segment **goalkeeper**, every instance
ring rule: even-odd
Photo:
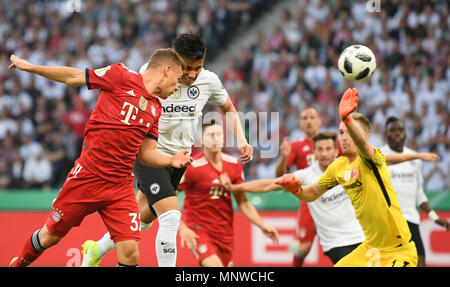
[[[370,132],[370,122],[363,114],[353,112],[358,108],[358,91],[354,88],[346,90],[339,105],[339,112],[342,122],[339,127],[339,139],[344,156],[340,157],[330,164],[322,176],[314,184],[301,188],[301,181],[291,174],[286,174],[274,182],[292,193],[301,200],[312,201],[316,199],[325,192],[339,184],[343,187],[350,199],[355,210],[356,217],[359,221],[365,236],[365,240],[349,254],[341,259],[335,266],[363,267],[368,266],[386,266],[413,267],[417,266],[417,252],[406,221],[401,211],[397,196],[392,186],[384,155],[380,151],[369,144]]]

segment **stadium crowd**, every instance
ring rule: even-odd
[[[445,1],[403,0],[383,2],[379,12],[367,13],[367,0],[344,1],[304,0],[295,11],[285,9],[279,22],[267,36],[261,33],[257,41],[230,60],[220,77],[240,112],[279,112],[279,123],[269,123],[269,128],[251,132],[249,138],[256,137],[256,133],[279,133],[280,139],[287,135],[292,140],[303,138],[304,134],[299,128],[299,113],[302,108],[309,105],[318,106],[323,122],[323,130],[336,130],[338,123],[338,104],[340,96],[351,83],[344,80],[337,68],[337,57],[346,46],[356,43],[364,44],[373,50],[377,58],[377,70],[368,82],[355,84],[360,94],[360,111],[369,117],[373,124],[372,145],[383,146],[384,121],[394,114],[405,121],[408,139],[407,145],[415,150],[437,152],[442,159],[436,163],[424,163],[425,190],[450,190],[450,157],[449,153],[450,115],[450,15]],[[208,45],[206,66],[232,39],[265,12],[282,0],[233,1],[229,0],[179,1],[164,0],[152,1],[137,0],[129,1],[107,0],[103,1],[82,1],[81,12],[69,11],[65,1],[4,1],[0,5],[0,188],[59,188],[80,151],[84,127],[96,102],[97,93],[86,88],[76,89],[19,71],[8,72],[9,55],[13,52],[35,64],[73,66],[81,69],[102,67],[111,63],[124,62],[131,70],[138,70],[153,49],[169,46],[175,35],[186,32],[200,33]],[[246,179],[274,177],[276,158],[259,158],[259,152],[255,152],[255,159],[245,167]],[[215,108],[208,105],[204,113]]]

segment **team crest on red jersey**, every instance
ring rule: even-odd
[[[148,101],[144,98],[146,97],[141,96],[139,102],[139,108],[144,111],[147,109]]]
[[[63,215],[64,215],[60,209],[56,208],[52,211],[51,215],[53,220],[53,221],[58,222],[62,219]]]

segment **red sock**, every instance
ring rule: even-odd
[[[18,258],[11,266],[12,267],[25,267],[27,266],[37,259],[42,253],[45,249],[40,246],[40,241],[39,243],[38,235],[40,230],[37,230],[39,231],[34,232],[30,239],[27,240],[22,251],[22,252]]]
[[[304,258],[303,256],[299,256],[296,254],[294,254],[292,266],[293,264],[293,267],[302,267],[304,262]]]

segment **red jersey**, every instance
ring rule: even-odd
[[[86,82],[89,89],[100,89],[99,97],[96,105],[85,128],[83,148],[79,160],[81,165],[86,167],[93,173],[106,180],[114,182],[119,182],[132,177],[132,172],[136,157],[144,137],[148,136],[157,140],[158,136],[158,123],[161,112],[161,105],[159,99],[150,95],[145,88],[141,74],[131,71],[121,63],[95,70],[86,69]]]
[[[306,168],[310,166],[315,161],[313,141],[309,138],[305,138],[304,140],[295,141],[291,143],[291,152],[288,157],[287,164],[288,170],[295,164],[297,170]]]
[[[244,182],[243,175],[243,169],[238,159],[225,153],[222,153],[222,170],[220,171],[210,164],[203,152],[195,156],[192,164],[187,167],[178,189],[185,191],[185,195],[183,213],[183,220],[189,228],[194,230],[202,229],[207,231],[209,235],[222,242],[231,243],[233,238],[233,212],[232,201],[230,192],[224,190],[220,183],[219,176],[223,173],[227,172],[233,184],[238,184]]]

